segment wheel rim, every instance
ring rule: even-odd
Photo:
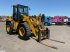
[[[10,30],[10,26],[7,26],[7,32],[11,31]]]
[[[24,36],[25,32],[24,28],[22,27],[20,28],[19,29],[19,34],[20,36]]]

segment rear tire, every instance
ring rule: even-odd
[[[10,21],[9,23],[7,22],[6,26],[6,30],[7,34],[12,34],[12,29]]]

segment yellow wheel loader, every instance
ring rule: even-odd
[[[37,41],[40,42],[41,40],[42,39],[46,37],[47,38],[49,38],[49,29],[47,28],[42,28],[41,21],[41,17],[43,16],[38,16],[37,18],[29,17],[28,13],[30,12],[28,12],[29,8],[28,6],[23,6],[25,5],[16,4],[18,5],[13,5],[13,16],[9,16],[6,21],[6,31],[8,34],[12,34],[12,32],[17,32],[19,36],[21,39],[25,39],[31,36],[31,35],[34,36]]]

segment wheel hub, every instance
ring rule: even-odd
[[[8,25],[7,27],[7,32],[11,31],[10,30],[10,27]]]
[[[22,26],[19,30],[19,34],[20,36],[24,36],[25,32],[24,28]]]

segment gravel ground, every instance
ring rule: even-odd
[[[3,22],[0,22],[0,52],[70,52],[70,27],[65,25],[61,26],[54,26],[56,25],[48,26],[48,27],[50,30],[50,38],[48,41],[47,39],[42,41],[41,43],[36,42],[35,40],[31,38],[28,40],[27,41],[19,39],[17,34],[9,35],[6,33],[5,26]]]

